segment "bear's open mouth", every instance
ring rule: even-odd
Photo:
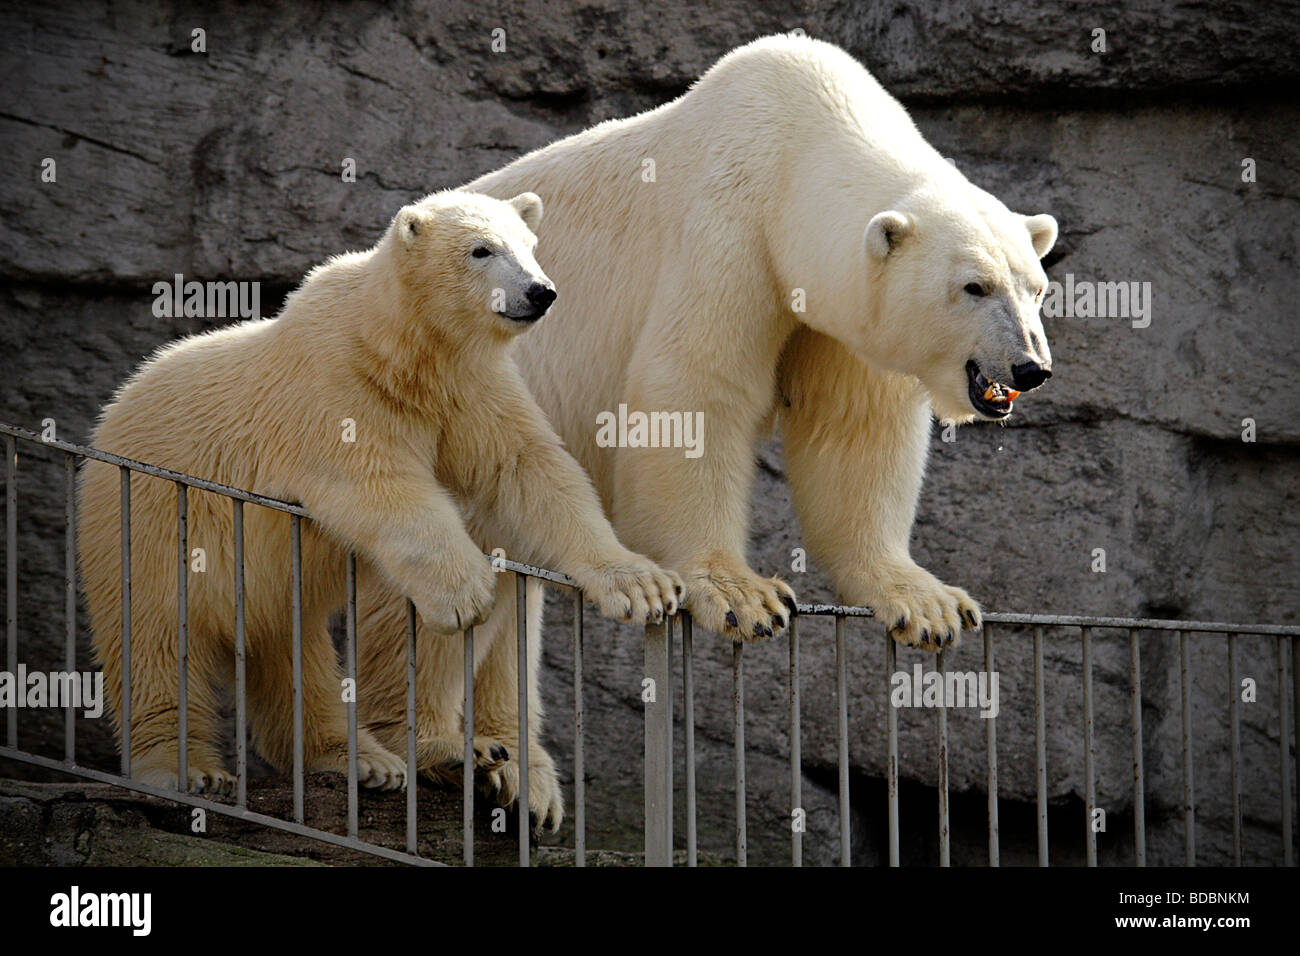
[[[968,391],[970,402],[977,412],[994,419],[1005,418],[1011,413],[1014,399],[1019,396],[1020,392],[995,381],[991,381],[983,376],[977,363],[972,359],[965,364],[968,378]]]

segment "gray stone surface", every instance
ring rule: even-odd
[[[766,32],[797,27],[846,46],[911,106],[921,129],[973,179],[1024,212],[1052,211],[1063,226],[1050,277],[1152,283],[1151,327],[1119,319],[1049,318],[1057,375],[1004,426],[965,428],[948,444],[937,430],[914,543],[918,560],[994,608],[1296,623],[1300,387],[1297,383],[1297,125],[1295,4],[718,2],[482,5],[458,1],[416,5],[202,5],[182,14],[143,4],[76,4],[0,11],[1,130],[12,166],[0,189],[0,419],[33,428],[54,417],[61,437],[82,441],[111,390],[152,347],[206,324],[153,317],[151,284],[172,278],[260,280],[266,315],[309,267],[329,254],[370,244],[403,201],[465,181],[557,136],[670,99],[726,49]],[[635,851],[641,826],[638,633],[587,619],[589,846]],[[45,453],[23,458],[20,479],[21,658],[34,668],[58,664],[63,639],[62,463]],[[784,643],[747,650],[750,856],[756,863],[788,858],[788,781]],[[1180,693],[1176,636],[1141,634],[1150,860],[1176,863],[1182,856]],[[855,860],[878,863],[884,850],[885,649],[878,625],[849,627]],[[996,638],[1004,707],[998,724],[1004,860],[1032,863],[1035,799],[1032,660],[1027,632],[1004,630]],[[1048,749],[1054,861],[1082,860],[1083,766],[1078,635],[1053,632],[1046,649]],[[1093,640],[1097,795],[1110,814],[1102,861],[1125,862],[1132,849],[1127,635],[1100,631]],[[1259,702],[1241,706],[1246,857],[1252,863],[1278,860],[1278,698],[1273,644],[1242,638],[1238,672],[1259,682]],[[1195,758],[1201,862],[1231,857],[1224,640],[1208,635],[1193,639]],[[808,862],[834,862],[837,849],[832,630],[809,623],[804,642],[804,748]],[[734,847],[729,650],[701,633],[697,661],[701,846],[725,861]],[[790,550],[800,545],[776,444],[762,450],[750,552],[758,569],[786,573],[805,599],[832,597],[818,571],[790,573]],[[904,861],[934,861],[934,714],[900,714]],[[950,717],[955,861],[979,863],[984,851],[984,722],[963,712]],[[571,759],[566,611],[556,608],[544,682],[554,750],[566,775]],[[23,711],[22,742],[58,752],[61,715]],[[107,722],[79,722],[84,759],[112,764]],[[968,639],[948,667],[979,668],[981,649]],[[193,27],[207,29],[207,55],[188,52]],[[1106,29],[1110,53],[1090,52],[1092,28]],[[57,160],[58,183],[39,182],[43,157]],[[1088,570],[1096,547],[1107,549],[1107,573]],[[357,160],[357,183],[340,180],[343,158]],[[1242,159],[1257,161],[1258,182],[1241,182]],[[1256,421],[1258,442],[1241,442],[1242,418]],[[496,27],[506,30],[506,53],[489,49]]]

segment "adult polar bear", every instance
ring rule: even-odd
[[[825,42],[781,35],[757,40],[726,55],[680,99],[630,119],[610,121],[536,151],[465,187],[501,198],[529,188],[545,197],[547,269],[565,292],[551,319],[515,353],[530,388],[571,451],[588,470],[623,542],[682,575],[693,615],[704,626],[742,640],[786,625],[788,586],[755,574],[745,557],[755,447],[778,418],[797,515],[810,552],[827,567],[843,601],[871,606],[900,642],[932,649],[956,641],[962,626],[979,627],[979,607],[962,589],[944,584],[910,559],[909,540],[928,450],[931,415],[961,422],[1003,419],[1012,409],[1005,385],[1028,391],[1050,376],[1050,353],[1037,311],[1047,280],[1039,261],[1055,243],[1058,225],[1050,215],[1020,216],[971,183],[925,141],[904,110],[850,55]],[[597,416],[624,404],[631,410],[704,411],[703,455],[690,459],[678,448],[599,448]]]
[[[911,560],[908,545],[928,448],[931,414],[960,421],[1005,418],[1015,396],[996,382],[1032,389],[1050,375],[1050,356],[1036,309],[1047,281],[1039,262],[1057,238],[1051,216],[1021,217],[967,181],[922,138],[905,112],[854,59],[831,45],[804,38],[771,36],[727,54],[682,98],[639,116],[605,123],[536,151],[465,187],[501,198],[534,189],[546,201],[545,268],[564,292],[547,321],[515,347],[515,357],[534,396],[577,459],[586,467],[622,541],[683,577],[692,613],[703,626],[741,640],[770,634],[787,623],[791,588],[751,571],[744,554],[756,447],[778,416],[799,520],[811,551],[827,566],[844,601],[872,606],[900,642],[932,649],[956,641],[963,624],[979,627],[979,606],[961,589],[945,585]],[[641,412],[704,412],[703,455],[679,448],[605,448],[597,445],[598,417],[623,405]],[[549,825],[558,824],[559,785],[532,721],[529,742],[531,796]],[[391,595],[369,594],[363,600],[366,631],[401,632],[404,604]],[[495,643],[515,629],[513,589],[505,586],[483,630]],[[541,600],[532,600],[528,623],[532,677],[539,645]],[[513,758],[498,777],[503,802],[511,802],[520,784]],[[532,686],[529,711],[541,710]]]

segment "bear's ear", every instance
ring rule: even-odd
[[[532,232],[536,233],[542,219],[543,207],[542,200],[533,192],[524,192],[507,201],[517,212],[523,220],[525,224]]]
[[[1051,215],[1045,214],[1025,217],[1025,225],[1029,232],[1032,244],[1037,256],[1041,259],[1048,254],[1056,242],[1058,235],[1058,223]]]
[[[400,210],[395,220],[394,229],[396,238],[403,244],[409,244],[428,231],[433,222],[433,215],[430,211],[414,206],[408,206]]]
[[[868,254],[878,260],[884,260],[898,245],[912,229],[912,224],[909,218],[900,212],[889,210],[877,214],[869,221],[864,238],[864,244]]]

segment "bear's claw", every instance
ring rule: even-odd
[[[675,614],[679,608],[680,581],[675,574],[662,569],[643,556],[628,552],[611,563],[575,569],[570,572],[582,589],[587,600],[596,605],[602,614],[610,618],[626,621],[641,620],[648,624],[661,624],[665,616]]]
[[[848,597],[851,601],[872,607],[879,619],[895,622],[886,629],[888,634],[901,644],[933,652],[959,645],[962,627],[977,631],[981,625],[979,606],[962,589],[946,585],[917,565],[895,566],[871,574],[871,585]]]
[[[404,790],[407,784],[405,763],[392,753],[382,749],[375,749],[359,752],[357,759],[357,773],[359,785],[369,789],[390,790]]]
[[[700,626],[739,641],[768,638],[787,627],[796,605],[794,593],[786,583],[777,578],[762,578],[740,562],[716,559],[710,563],[684,572],[687,583],[688,604],[696,621]]]
[[[564,817],[562,794],[550,756],[541,747],[531,746],[529,752],[529,814],[538,832],[556,833]],[[509,760],[499,767],[486,773],[483,786],[490,798],[506,809],[514,808],[519,795],[519,763],[514,760]]]
[[[212,794],[227,796],[234,792],[236,781],[235,776],[223,770],[208,770],[192,767],[187,771],[188,783],[188,792],[194,794]],[[132,775],[136,779],[168,790],[179,790],[178,777],[174,769],[168,770],[157,766],[147,758],[135,758]]]

